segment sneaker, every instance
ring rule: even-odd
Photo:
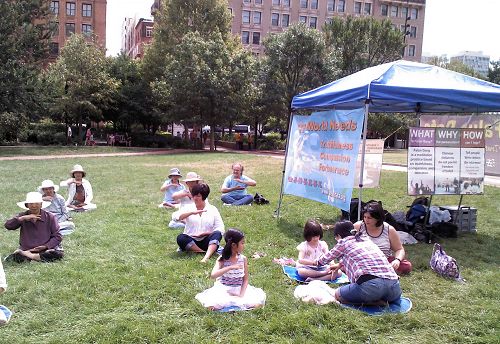
[[[9,310],[6,306],[0,305],[0,325],[4,325],[9,322],[10,319],[12,315],[12,311]]]
[[[223,246],[219,246],[216,252],[218,255],[222,255],[223,250],[224,248]]]
[[[232,206],[232,204],[224,203],[222,205],[227,207]]]

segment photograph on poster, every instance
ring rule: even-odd
[[[431,177],[423,177],[422,179],[414,181],[410,180],[408,185],[409,195],[424,195],[433,194],[434,192],[434,179]]]
[[[436,175],[436,179],[435,184],[436,182],[435,194],[460,194],[459,180],[455,177],[456,178],[450,178],[449,176],[445,175],[438,175],[440,174]]]
[[[484,178],[473,178],[463,177],[461,178],[460,179],[460,193],[463,194],[483,194]]]

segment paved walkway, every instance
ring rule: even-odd
[[[34,160],[57,159],[88,157],[109,157],[132,156],[157,155],[183,154],[190,153],[198,153],[203,152],[210,153],[208,149],[203,150],[179,149],[170,149],[168,150],[160,150],[137,152],[125,152],[121,153],[117,152],[113,153],[103,153],[91,154],[87,153],[81,154],[56,155],[30,156],[20,156],[0,157],[0,161],[17,160]],[[285,151],[258,150],[246,151],[233,150],[221,147],[218,147],[216,153],[224,153],[255,154],[253,155],[271,157],[280,159],[284,159]],[[407,167],[402,165],[392,164],[383,164],[382,168],[385,170],[397,171],[402,172],[407,172]],[[496,187],[500,187],[500,176],[489,176],[488,174],[485,178],[485,185],[488,185]]]

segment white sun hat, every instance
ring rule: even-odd
[[[75,165],[74,165],[72,170],[71,170],[70,174],[74,179],[74,173],[77,172],[81,172],[83,175],[84,178],[86,175],[86,173],[83,168],[82,165],[77,164]]]
[[[28,209],[27,204],[30,203],[42,203],[42,208],[45,208],[49,206],[50,202],[43,201],[42,196],[39,192],[28,192],[26,195],[26,199],[25,201],[17,202],[17,205],[21,208],[26,210]]]
[[[59,188],[59,186],[54,184],[52,180],[44,180],[38,188],[38,191],[41,193],[43,193],[43,191],[42,189],[46,188],[50,188],[50,187],[54,188],[54,192],[58,192]]]
[[[189,172],[186,174],[186,178],[182,181],[187,182],[196,181],[200,181],[202,180],[200,176],[197,173],[193,172]]]

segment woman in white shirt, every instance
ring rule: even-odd
[[[203,263],[207,262],[211,256],[218,248],[224,232],[224,224],[217,208],[209,204],[206,200],[210,192],[209,185],[201,183],[193,186],[191,193],[194,203],[183,207],[176,215],[176,220],[179,221],[185,220],[185,225],[184,232],[177,237],[177,242],[181,250],[201,253],[205,252],[205,257],[200,261]]]

